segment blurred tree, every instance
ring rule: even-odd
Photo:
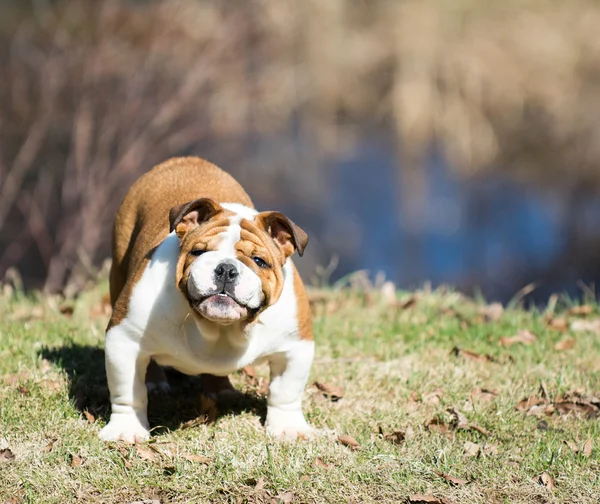
[[[237,1],[221,0],[103,1],[58,0],[50,2],[2,2],[0,29],[0,277],[11,265],[20,268],[30,285],[43,277],[47,289],[79,288],[97,263],[109,254],[108,238],[111,218],[128,184],[150,166],[172,155],[201,152],[198,147],[217,144],[234,159],[250,149],[255,136],[282,132],[307,138],[319,148],[303,158],[302,173],[284,179],[278,166],[263,166],[262,181],[274,180],[284,198],[302,184],[304,196],[314,207],[324,196],[324,175],[319,169],[319,156],[348,148],[361,130],[396,132],[404,212],[418,217],[423,201],[421,167],[432,145],[441,150],[460,176],[482,176],[500,171],[527,184],[568,187],[573,202],[600,183],[600,93],[598,65],[600,58],[600,5],[592,0],[478,2],[474,0],[375,0]],[[251,188],[256,194],[270,184]]]

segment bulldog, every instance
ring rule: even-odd
[[[313,359],[314,346],[308,300],[305,289],[291,258],[295,251],[302,255],[308,241],[308,235],[281,212],[258,212],[242,187],[227,173],[198,157],[172,158],[157,166],[137,180],[126,195],[117,213],[113,231],[113,262],[110,274],[110,290],[113,313],[107,329],[105,347],[106,369],[111,405],[110,421],[100,432],[101,439],[133,442],[149,438],[146,375],[151,362],[148,387],[169,388],[157,365],[171,367],[190,375],[213,374],[212,384],[217,383],[217,393],[231,389],[227,375],[247,365],[267,361],[270,367],[270,383],[267,401],[266,432],[272,436],[290,438],[309,435],[313,432],[303,416],[301,402]]]

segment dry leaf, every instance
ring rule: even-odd
[[[593,448],[593,442],[591,438],[587,438],[589,439],[585,442],[583,449],[583,455],[585,458],[589,458],[591,456]]]
[[[319,467],[327,469],[332,467],[332,464],[328,463],[325,463],[321,458],[317,457],[314,460],[314,465],[317,467]]]
[[[480,454],[481,448],[478,444],[467,441],[463,447],[463,451],[466,456],[473,457],[478,457]]]
[[[577,454],[579,451],[579,447],[574,443],[570,441],[566,440],[565,439],[565,444],[569,447],[574,454]]]
[[[471,399],[484,403],[490,402],[496,398],[498,394],[498,391],[494,390],[483,389],[479,387],[475,387],[471,392]]]
[[[593,308],[589,305],[583,305],[581,306],[577,306],[572,308],[567,311],[567,315],[578,316],[586,316],[592,313],[593,312]]]
[[[563,351],[571,349],[575,346],[576,341],[573,337],[570,337],[563,339],[555,344],[555,349],[561,351]]]
[[[416,494],[412,494],[408,499],[408,504],[455,504],[451,500],[443,498],[439,498],[432,495]]]
[[[572,414],[575,416],[591,419],[600,416],[600,409],[594,405],[586,402],[575,402],[565,401],[563,402],[555,402],[554,407],[560,416],[567,416]]]
[[[87,420],[92,424],[95,422],[95,418],[94,415],[93,415],[86,410],[84,410],[83,413]]]
[[[462,349],[455,347],[451,350],[451,354],[455,356],[460,356],[469,359],[481,362],[493,362],[494,359],[489,355],[481,355],[469,350]]]
[[[478,425],[474,424],[470,424],[467,428],[471,430],[474,430],[480,433],[485,436],[490,436],[490,432],[486,429]]]
[[[257,491],[263,490],[265,484],[264,479],[264,477],[260,477],[256,483],[255,486],[254,490]]]
[[[469,481],[459,478],[454,477],[447,474],[445,474],[439,471],[435,471],[436,474],[444,479],[453,486],[460,486],[465,485],[469,483]]]
[[[383,436],[385,440],[389,441],[394,444],[400,444],[404,442],[406,438],[406,436],[404,432],[400,431],[394,431],[396,432],[386,434]]]
[[[76,455],[71,455],[71,462],[70,464],[72,468],[75,468],[80,466],[83,464],[83,460],[80,456]]]
[[[450,427],[445,423],[436,417],[429,420],[425,423],[425,427],[431,432],[437,432],[442,434],[446,434],[450,431]]]
[[[211,462],[211,459],[207,457],[195,454],[190,454],[182,456],[184,459],[190,462],[208,464]]]
[[[348,435],[341,435],[339,436],[338,437],[338,441],[342,444],[351,448],[355,450],[359,448],[361,446],[360,445],[352,436]]]
[[[69,318],[73,315],[74,311],[74,309],[72,306],[66,305],[62,305],[59,309],[60,313]]]
[[[541,475],[536,478],[533,480],[539,484],[544,486],[550,490],[554,490],[555,486],[554,480],[553,479],[547,472],[543,472]]]
[[[452,425],[454,429],[465,429],[469,428],[469,424],[467,419],[465,415],[460,412],[455,406],[446,410],[453,416],[453,421]]]
[[[492,303],[492,304],[479,308],[479,314],[483,316],[486,322],[490,322],[497,321],[501,318],[504,312],[504,309],[501,303]]]
[[[50,439],[43,449],[43,452],[47,453],[51,452],[56,441],[56,439]]]
[[[541,404],[545,404],[545,401],[535,396],[531,396],[528,398],[526,398],[520,401],[515,407],[518,411],[523,412],[527,412],[533,407]]]
[[[555,330],[562,331],[566,331],[568,328],[568,323],[566,319],[561,317],[553,317],[549,319],[547,323],[549,328]]]
[[[585,332],[600,333],[600,319],[593,319],[591,320],[576,320],[572,322],[570,327],[572,331],[577,332]]]
[[[290,504],[293,500],[293,496],[295,495],[291,492],[283,492],[275,497],[272,501],[275,504],[283,503],[284,504]]]
[[[136,442],[135,444],[136,454],[143,460],[155,461],[157,455],[155,451],[151,449],[145,447]]]
[[[335,402],[342,398],[344,394],[343,388],[315,381],[313,385],[319,390],[327,397],[331,399],[331,401]]]
[[[500,338],[499,343],[500,346],[510,346],[518,343],[526,345],[530,345],[536,342],[538,338],[534,333],[528,330],[522,330],[517,332],[517,334],[511,337],[504,337]]]
[[[0,451],[0,463],[8,463],[12,462],[15,458],[14,454],[10,449],[6,448],[1,450]]]

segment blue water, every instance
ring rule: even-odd
[[[466,180],[453,172],[443,158],[435,153],[431,154],[424,169],[426,202],[418,216],[417,223],[407,223],[400,209],[403,190],[398,176],[399,170],[396,158],[386,144],[371,142],[357,149],[351,158],[332,161],[328,167],[331,188],[326,214],[333,222],[324,228],[325,249],[340,256],[340,262],[333,279],[358,269],[368,269],[373,275],[380,271],[403,288],[415,288],[428,281],[433,285],[451,284],[469,292],[480,292],[489,299],[507,301],[528,283],[536,281],[540,284],[532,295],[533,300],[542,301],[555,290],[575,295],[581,292],[576,283],[580,280],[588,283],[595,280],[594,273],[579,269],[576,264],[567,265],[571,271],[565,279],[565,271],[557,271],[557,281],[548,280],[548,269],[556,262],[567,245],[563,211],[561,190],[548,191],[524,186],[499,176]],[[600,200],[592,200],[583,206],[589,234],[600,236]]]

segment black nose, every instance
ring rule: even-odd
[[[239,274],[234,264],[224,262],[219,264],[215,269],[215,279],[217,282],[221,282],[225,283],[232,282]]]

